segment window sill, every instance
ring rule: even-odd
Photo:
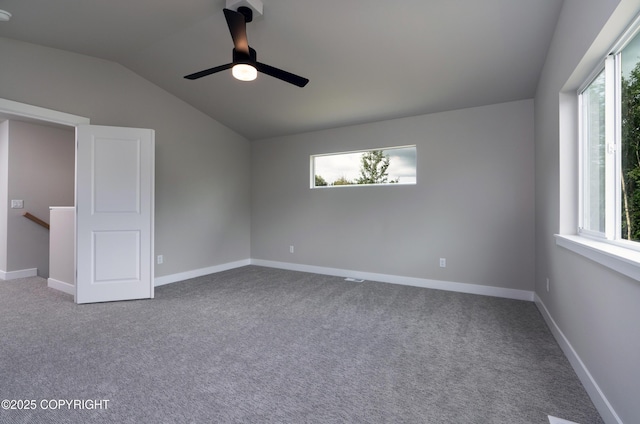
[[[624,275],[632,278],[637,281],[640,281],[640,251],[636,251],[604,242],[576,235],[561,235],[555,234],[556,244],[585,257]]]

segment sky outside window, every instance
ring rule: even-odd
[[[362,155],[372,150],[352,152],[326,155],[313,156],[314,175],[322,177],[326,183],[330,186],[339,181],[348,181],[355,185],[361,174]],[[382,150],[384,156],[389,159],[389,165],[387,169],[387,173],[388,183],[392,182],[400,184],[416,184],[416,146],[405,146],[407,147],[372,149],[373,150]]]

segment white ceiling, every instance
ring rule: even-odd
[[[529,98],[533,97],[563,0],[264,0],[264,15],[247,25],[249,44],[257,50],[258,60],[310,79],[307,87],[299,88],[265,75],[250,83],[235,81],[228,70],[194,81],[184,80],[183,75],[231,62],[232,43],[223,13],[224,0],[113,0],[106,1],[55,0],[0,0],[0,8],[14,14],[9,22],[0,23],[0,36],[11,38],[116,61],[252,140],[313,130]]]

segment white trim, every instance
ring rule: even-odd
[[[245,266],[252,265],[289,270],[352,278],[380,282],[411,286],[457,292],[528,301],[534,301],[534,292],[530,291],[481,285],[418,278],[341,269],[256,259],[246,259],[238,261],[164,276],[156,277],[154,281],[155,287],[228,270]]]
[[[536,293],[535,298],[535,303],[538,308],[556,340],[560,346],[586,390],[605,423],[614,424],[612,423],[623,424],[622,420],[620,419],[593,377],[564,334],[549,313],[549,312],[541,299]]]
[[[32,268],[30,269],[26,269],[14,271],[4,271],[0,270],[0,280],[11,280],[15,279],[33,277],[37,276],[37,268]]]
[[[640,251],[630,249],[610,243],[575,235],[560,235],[556,234],[555,237],[557,245],[583,256],[635,280],[640,282]]]
[[[605,62],[605,122],[604,126],[605,134],[605,180],[604,184],[605,196],[605,237],[608,239],[614,239],[616,235],[616,219],[617,211],[618,191],[616,185],[616,161],[618,156],[615,151],[620,142],[616,137],[616,125],[618,118],[615,105],[616,97],[616,89],[615,85],[616,77],[616,60],[615,56],[609,56]]]
[[[90,124],[90,119],[88,118],[31,105],[17,102],[8,99],[0,98],[0,115],[9,119],[30,120],[34,120],[74,127]],[[37,276],[37,269],[8,272],[0,271],[0,279],[7,280],[17,278],[30,277]],[[49,286],[68,293],[66,286],[62,288]],[[75,286],[71,285],[73,290],[70,294],[75,295]]]
[[[634,17],[632,22],[625,30],[612,47],[610,54],[616,54],[621,52],[632,40],[637,34],[640,30],[640,13]]]
[[[154,286],[156,287],[189,279],[211,274],[250,265],[250,259],[242,260],[209,267],[173,274],[154,278]]]
[[[53,110],[0,98],[0,113],[10,115],[9,117],[14,116],[17,118],[25,118],[70,126],[76,126],[82,124],[89,124],[90,122],[89,118],[87,118]]]
[[[358,279],[411,286],[434,289],[512,299],[530,301],[534,301],[534,292],[530,291],[482,285],[409,277],[332,268],[290,263],[256,259],[251,259],[251,264],[259,266],[314,273],[326,275],[346,277]]]
[[[75,286],[72,284],[51,278],[48,278],[47,282],[47,286],[50,288],[58,290],[71,295],[75,297]]]
[[[551,424],[580,424],[575,422],[567,420],[552,416],[548,416],[549,422]]]

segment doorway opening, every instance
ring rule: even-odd
[[[73,294],[75,303],[90,303],[154,298],[154,245],[155,130],[151,129],[117,127],[89,125],[89,119],[38,107],[0,99],[0,116],[19,121],[37,121],[75,128],[73,177],[74,181],[74,206],[61,207],[69,218],[66,222],[65,245],[71,246],[65,260],[69,282],[52,287]],[[0,267],[7,269],[7,212],[9,203],[8,190],[0,194],[4,204],[0,206],[0,249]],[[9,154],[0,153],[0,158],[9,170]],[[2,271],[0,278],[6,279],[8,272]],[[51,208],[51,223],[55,222]],[[55,233],[51,225],[51,237]]]
[[[0,100],[0,170],[4,178],[0,192],[3,205],[0,209],[0,278],[7,280],[38,275],[45,278],[50,277],[49,260],[49,231],[24,218],[25,212],[47,223],[49,219],[49,206],[75,207],[75,126],[90,123],[88,118],[68,114],[4,99]],[[73,284],[56,288],[73,294]]]

